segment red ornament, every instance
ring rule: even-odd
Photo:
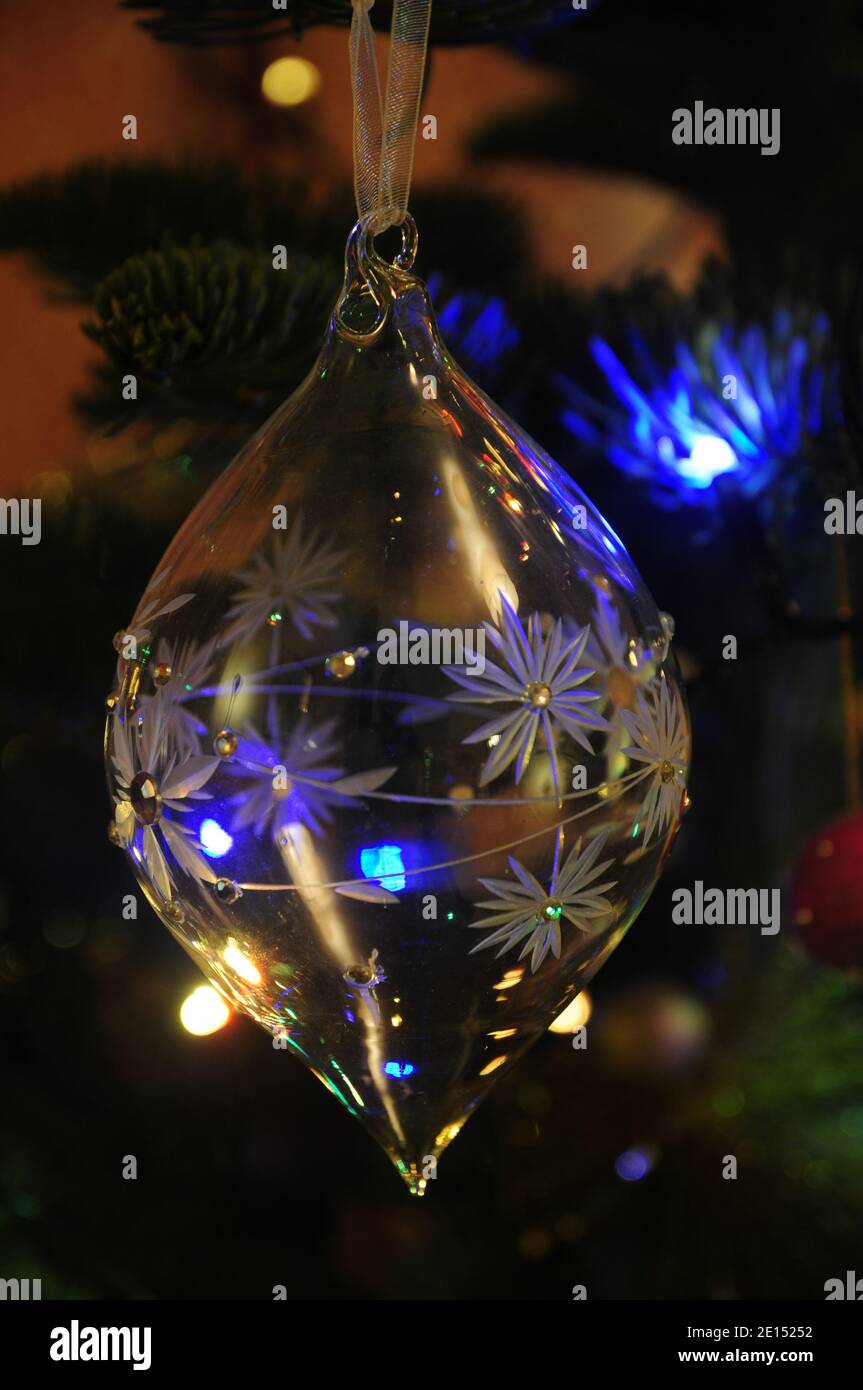
[[[863,814],[855,813],[834,821],[807,842],[794,867],[791,885],[792,920],[804,947],[816,961],[843,969],[863,970]]]

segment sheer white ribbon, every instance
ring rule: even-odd
[[[349,44],[353,100],[354,187],[359,218],[371,215],[371,230],[375,234],[402,222],[406,214],[413,165],[416,133],[429,32],[431,0],[394,0],[390,51],[385,103],[382,98],[375,46],[375,35],[368,14],[375,0],[352,0],[353,10]]]

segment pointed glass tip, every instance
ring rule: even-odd
[[[397,1159],[395,1165],[412,1196],[421,1197],[425,1194],[429,1180],[420,1170],[416,1163],[407,1163],[401,1159]]]

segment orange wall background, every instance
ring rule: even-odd
[[[159,44],[137,26],[134,15],[104,0],[78,0],[60,9],[51,0],[1,1],[4,41],[0,59],[0,183],[65,168],[85,158],[176,157],[188,151],[231,154],[247,163],[313,171],[319,195],[351,178],[351,112],[346,30],[318,29],[296,42],[281,38],[250,46],[197,49]],[[534,165],[468,167],[461,153],[465,138],[484,118],[553,95],[558,78],[499,48],[436,49],[421,109],[438,117],[438,140],[418,142],[414,178],[417,185],[452,180],[501,191],[521,202],[531,229],[537,266],[570,277],[570,248],[578,241],[589,246],[590,267],[577,288],[626,280],[636,268],[667,269],[681,286],[689,281],[706,252],[717,247],[717,232],[708,216],[667,191],[641,182],[575,170],[547,170]],[[38,475],[57,470],[74,473],[85,467],[92,442],[70,408],[70,397],[85,384],[87,363],[99,354],[80,331],[83,307],[49,300],[49,284],[22,255],[0,256],[0,370],[3,446],[0,452],[0,491],[28,496]],[[273,58],[296,51],[315,63],[324,77],[318,93],[303,106],[289,110],[271,108],[260,95],[260,75]],[[135,143],[121,139],[122,117],[136,115],[139,137]],[[380,63],[385,62],[387,43],[380,41]]]

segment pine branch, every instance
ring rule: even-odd
[[[130,256],[161,246],[166,237],[175,243],[226,241],[263,252],[280,243],[341,264],[345,239],[356,217],[352,191],[345,186],[323,209],[312,209],[304,183],[268,169],[249,179],[232,160],[205,161],[190,158],[175,165],[152,160],[131,163],[88,161],[60,174],[40,175],[0,191],[0,251],[27,251],[75,297],[90,298],[98,282]],[[411,205],[420,229],[420,273],[443,265],[453,282],[464,288],[493,286],[500,292],[529,262],[528,244],[520,214],[504,199],[448,186],[416,193]]]
[[[201,417],[202,408],[244,418],[269,409],[300,380],[313,360],[338,289],[345,238],[356,216],[351,189],[344,188],[321,209],[311,209],[303,185],[268,170],[249,180],[233,162],[224,160],[208,163],[85,163],[61,174],[40,176],[0,192],[0,250],[26,250],[76,298],[95,301],[96,319],[85,329],[107,355],[75,405],[86,418],[117,422],[120,377],[130,373],[139,379],[139,401],[153,413]],[[494,286],[499,294],[517,280],[530,260],[521,217],[503,200],[451,187],[417,194],[412,206],[422,231],[418,272],[429,275],[436,264],[447,266],[448,295],[467,290],[474,299],[452,310],[480,378],[487,323],[480,300]],[[289,248],[290,269],[272,271],[272,250],[279,244]],[[121,412],[127,424],[141,412],[127,409]]]
[[[28,251],[76,297],[89,297],[97,282],[129,256],[161,245],[166,236],[183,243],[197,236],[209,241],[223,238],[239,244],[259,247],[296,240],[309,216],[303,184],[266,172],[250,182],[230,160],[207,161],[191,157],[174,165],[150,159],[134,163],[87,161],[60,174],[40,175],[0,191],[0,251]]]
[[[120,0],[121,8],[133,11],[161,12],[155,17],[138,20],[139,25],[160,41],[198,45],[256,42],[284,35],[299,39],[306,30],[323,25],[346,27],[351,22],[351,0],[284,0],[278,8],[261,5],[261,0],[182,0],[163,0],[158,5],[145,0]],[[431,21],[431,41],[435,44],[465,44],[497,41],[566,24],[579,17],[569,0],[434,0]],[[393,4],[381,0],[372,9],[371,20],[379,30],[390,31]]]
[[[248,401],[278,385],[283,392],[298,384],[314,360],[340,281],[330,266],[297,255],[286,270],[273,270],[271,258],[220,241],[208,246],[195,242],[186,247],[171,245],[130,258],[99,285],[95,297],[96,322],[84,324],[84,331],[104,350],[118,377],[131,371],[143,385],[143,398],[157,391],[171,391],[193,401],[221,400]]]
[[[493,117],[474,133],[468,148],[477,162],[526,161],[561,167],[582,166],[656,180],[716,210],[723,218],[732,241],[769,249],[785,238],[791,228],[798,241],[858,253],[863,249],[863,131],[852,127],[837,140],[834,111],[844,106],[859,107],[863,93],[860,83],[838,78],[824,83],[822,100],[813,106],[805,86],[806,101],[782,88],[763,94],[758,87],[750,100],[735,93],[731,106],[781,108],[781,145],[778,157],[762,157],[757,147],[678,145],[672,142],[672,112],[678,108],[691,109],[695,99],[724,110],[729,104],[725,90],[716,78],[701,88],[679,84],[672,94],[652,73],[650,87],[640,72],[621,91],[596,85],[588,76],[574,94]]]

